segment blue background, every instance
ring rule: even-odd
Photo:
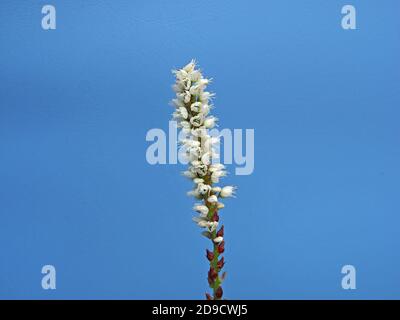
[[[220,128],[255,128],[255,172],[249,176],[230,175],[223,183],[239,185],[238,197],[229,201],[222,215],[226,230],[226,268],[228,275],[224,288],[228,299],[400,298],[399,204],[400,170],[399,126],[400,86],[400,3],[396,1],[350,1],[357,8],[357,30],[342,30],[341,25],[341,8],[347,1],[57,1],[2,1],[0,8],[0,298],[167,298],[202,299],[207,290],[205,249],[209,244],[191,220],[193,200],[184,194],[192,185],[179,175],[183,165],[149,165],[146,161],[146,133],[151,127],[167,130],[172,110],[168,103],[173,96],[171,69],[196,58],[207,76],[215,79],[211,89],[217,93],[215,114],[221,119]],[[41,7],[51,3],[57,8],[57,30],[44,31],[41,27]],[[57,290],[41,289],[41,267],[50,263],[57,268]],[[348,263],[357,268],[357,290],[343,290],[341,268]]]

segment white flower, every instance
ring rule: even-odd
[[[192,220],[197,223],[201,221],[207,221],[206,218],[202,217],[193,217]]]
[[[180,136],[184,135],[179,141],[180,149],[185,152],[189,162],[188,168],[182,174],[192,180],[194,184],[192,190],[186,193],[199,199],[199,203],[195,203],[193,208],[199,215],[192,220],[200,227],[206,229],[201,233],[218,245],[223,243],[223,231],[219,232],[215,235],[218,225],[218,221],[211,221],[210,216],[215,214],[214,209],[218,210],[224,208],[224,203],[217,201],[227,197],[233,197],[235,193],[235,187],[229,186],[221,187],[212,185],[218,183],[220,178],[224,177],[227,173],[223,164],[217,163],[219,159],[219,152],[220,137],[211,136],[211,129],[217,125],[217,118],[211,114],[213,93],[205,91],[211,80],[204,78],[200,70],[196,68],[196,64],[194,60],[181,69],[173,71],[177,80],[173,86],[176,96],[171,103],[175,108],[173,116],[181,130]]]
[[[204,179],[198,178],[196,178],[192,181],[196,184],[200,184],[204,182]]]
[[[172,101],[172,105],[175,107],[179,108],[180,107],[184,107],[184,103],[183,105],[182,100],[178,99],[173,99]]]
[[[208,207],[204,205],[198,205],[200,204],[193,206],[193,209],[203,215],[207,215],[209,211]]]
[[[220,163],[214,163],[216,164],[212,164],[209,169],[210,172],[213,172],[222,170],[226,167],[222,164]]]
[[[202,151],[201,147],[189,147],[188,149],[187,147],[186,153],[189,159],[189,161],[191,161],[195,160],[199,158],[202,152]]]
[[[209,152],[204,153],[201,157],[201,160],[203,164],[208,165],[209,165],[211,160],[211,156]]]
[[[221,187],[213,187],[211,190],[216,193],[220,192],[221,191]]]
[[[209,222],[204,220],[200,220],[197,224],[199,224],[197,225],[203,228],[205,228],[209,226]]]
[[[186,121],[181,121],[179,124],[181,128],[191,129],[190,128],[190,123]]]
[[[216,123],[217,119],[216,117],[212,116],[210,117],[209,117],[204,120],[204,124],[205,128],[210,129],[214,127]]]
[[[183,67],[183,71],[184,71],[188,73],[193,72],[193,71],[195,67],[195,61],[193,58],[187,65]]]
[[[187,194],[188,196],[192,196],[198,199],[201,199],[201,195],[199,194],[197,190],[190,190],[192,191],[188,191]]]
[[[206,136],[201,139],[204,139],[203,148],[203,150],[207,150],[208,151],[212,149],[212,148],[220,143],[220,138],[218,137],[214,137]]]
[[[229,197],[235,196],[234,195],[234,193],[236,189],[236,187],[230,186],[226,186],[224,187],[223,187],[219,195],[224,198]]]
[[[196,82],[199,81],[202,76],[200,71],[199,70],[196,70],[192,71],[189,75],[190,79],[192,82]]]
[[[214,183],[218,183],[220,178],[226,176],[226,172],[224,171],[213,171],[211,177],[211,181]]]
[[[191,95],[189,91],[186,91],[184,97],[184,101],[185,103],[189,103],[191,99]]]
[[[199,112],[201,109],[202,103],[200,102],[196,102],[192,104],[191,107],[191,111],[194,112]]]
[[[180,144],[182,144],[186,147],[188,148],[193,147],[200,147],[200,145],[201,145],[199,141],[194,140],[190,139],[185,139],[180,141]]]
[[[201,128],[195,128],[191,130],[191,134],[195,137],[202,137],[206,135],[206,130],[207,129],[199,127]]]
[[[217,205],[217,209],[221,209],[225,207],[225,206],[222,202],[218,202]]]
[[[209,111],[210,113],[210,109],[211,107],[207,104],[203,104],[202,106],[201,104],[201,108],[200,110],[204,115],[208,115]]]
[[[199,164],[201,165],[196,166],[194,169],[195,172],[201,176],[205,176],[207,173],[207,166],[203,164]]]
[[[187,119],[188,117],[188,112],[186,108],[184,107],[180,107],[179,110],[180,114],[183,119]]]
[[[213,241],[214,241],[214,243],[218,244],[222,242],[223,241],[223,237],[219,236],[220,237],[216,237]]]
[[[209,92],[204,92],[200,94],[200,101],[207,103],[208,103],[209,99],[210,99],[215,95]]]
[[[198,184],[197,188],[197,192],[202,195],[204,195],[208,193],[211,189],[211,186],[206,184],[201,183],[199,184]]]
[[[200,114],[195,116],[190,119],[190,123],[195,127],[200,127],[202,124],[204,120],[202,114],[201,116]]]
[[[181,173],[183,174],[181,175],[183,175],[188,178],[192,179],[195,178],[195,174],[190,171],[185,171]]]
[[[218,222],[216,221],[212,221],[214,222],[209,222],[207,227],[208,227],[210,232],[212,232],[217,229],[218,225]]]

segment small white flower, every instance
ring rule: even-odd
[[[207,104],[203,104],[202,106],[201,104],[201,108],[200,110],[204,115],[208,115],[208,114],[210,111],[211,107]]]
[[[201,176],[205,176],[207,173],[207,166],[203,164],[200,161],[200,164],[196,165],[193,169],[195,173],[199,174]]]
[[[206,92],[201,93],[200,96],[200,101],[207,103],[208,103],[209,99],[210,99],[215,96],[214,95],[214,94],[204,91]]]
[[[211,203],[217,203],[218,201],[218,199],[216,195],[211,195],[213,196],[208,197],[207,201]]]
[[[180,107],[184,107],[184,103],[183,105],[182,100],[178,99],[173,99],[172,101],[172,105],[175,107],[179,108]]]
[[[202,76],[200,71],[199,70],[196,70],[192,71],[189,75],[190,79],[192,82],[196,82],[200,80],[201,76]]]
[[[192,181],[196,184],[200,184],[204,182],[204,179],[200,178],[196,178]]]
[[[212,221],[214,222],[209,222],[207,227],[208,227],[210,232],[212,232],[217,229],[218,225],[218,222],[216,221]]]
[[[183,71],[187,72],[188,73],[193,72],[193,71],[195,67],[195,61],[193,58],[190,63],[189,63],[185,66],[183,67]]]
[[[188,112],[186,108],[184,107],[180,107],[179,109],[181,117],[184,119],[187,119],[188,117]]]
[[[234,193],[236,188],[232,186],[226,186],[224,187],[223,187],[220,193],[220,196],[224,198],[229,197],[233,197],[234,195]]]
[[[195,127],[200,127],[202,124],[204,120],[201,114],[195,116],[190,119],[190,123]]]
[[[200,102],[196,102],[192,104],[191,107],[191,111],[194,112],[199,112],[201,109],[202,103]]]
[[[186,91],[184,97],[184,101],[185,103],[189,103],[191,99],[191,95],[189,91]]]
[[[206,184],[200,183],[199,185],[198,183],[197,191],[199,194],[204,195],[208,193],[211,189],[211,186]]]
[[[202,78],[204,79],[200,79],[198,82],[198,85],[202,87],[204,89],[210,82],[210,80],[205,78]]]
[[[192,220],[197,223],[201,221],[206,221],[206,218],[202,217],[193,217]]]
[[[188,129],[190,129],[190,123],[186,121],[182,121],[178,124],[180,124],[180,127]]]
[[[207,215],[209,211],[210,210],[206,207],[208,206],[202,205],[196,205],[192,208],[196,211],[203,215]]]
[[[197,190],[190,190],[192,191],[188,191],[187,194],[188,196],[192,196],[198,199],[201,199],[201,195],[199,194]]]
[[[218,183],[220,178],[226,176],[226,172],[224,171],[214,171],[213,173],[212,171],[211,179],[213,183]]]
[[[189,139],[185,139],[180,141],[180,144],[182,144],[186,147],[188,148],[193,147],[200,147],[200,142],[195,140]]]
[[[203,149],[204,150],[210,151],[213,147],[217,146],[220,142],[220,138],[218,137],[209,137],[211,136],[202,138],[203,140],[204,138]]]
[[[217,118],[212,116],[207,118],[204,121],[204,126],[209,129],[213,128],[216,124]]]
[[[205,128],[199,127],[200,128],[195,128],[191,130],[191,134],[195,137],[201,137],[205,136],[207,132]]]
[[[199,85],[195,85],[191,87],[189,92],[190,92],[191,95],[195,96],[199,95],[202,89],[203,88]]]
[[[182,174],[183,175],[188,178],[192,179],[196,176],[190,171],[186,171],[182,172]]]
[[[195,160],[199,158],[202,152],[202,151],[201,147],[189,147],[188,149],[187,147],[186,153],[188,157],[189,161],[191,161]]]
[[[222,170],[226,167],[222,164],[220,163],[214,163],[216,164],[212,164],[209,169],[210,172],[213,172]]]
[[[197,225],[203,228],[205,228],[209,226],[209,222],[204,220],[200,220],[197,224],[199,224]]]
[[[206,153],[202,155],[201,160],[203,164],[208,165],[210,164],[211,160],[211,156],[209,152],[206,152]]]
[[[220,209],[224,208],[225,206],[222,202],[218,202],[217,204],[217,208]]]
[[[211,190],[216,193],[220,192],[221,191],[221,187],[213,187]]]
[[[223,241],[223,237],[219,236],[221,237],[216,237],[214,240],[213,239],[214,243],[218,244],[222,242]]]

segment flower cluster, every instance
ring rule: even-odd
[[[217,118],[209,114],[212,108],[211,99],[215,95],[205,90],[209,83],[209,79],[204,78],[200,70],[196,68],[194,60],[181,69],[173,71],[176,78],[176,82],[173,87],[177,97],[171,101],[175,108],[173,119],[177,121],[178,127],[182,129],[184,137],[179,141],[185,151],[189,165],[183,175],[193,180],[194,188],[187,195],[194,196],[199,202],[192,207],[199,215],[193,219],[200,227],[206,230],[202,233],[213,242],[213,251],[206,250],[206,256],[210,263],[210,268],[208,274],[208,282],[213,291],[213,296],[206,294],[207,299],[221,299],[223,292],[220,286],[225,277],[225,272],[220,277],[219,273],[224,265],[224,258],[218,259],[225,249],[224,232],[224,227],[220,226],[218,211],[224,207],[221,198],[233,197],[236,187],[229,186],[221,187],[215,186],[226,173],[224,165],[217,162],[219,158],[217,147],[220,142],[220,138],[209,135],[209,130],[216,126]]]

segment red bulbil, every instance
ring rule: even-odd
[[[220,254],[224,252],[224,246],[225,242],[223,240],[218,246],[217,248],[218,252],[219,254],[220,252]]]
[[[207,249],[206,250],[206,256],[209,261],[212,261],[214,258],[214,253],[212,252]]]
[[[210,269],[208,273],[209,278],[213,281],[217,278],[218,274],[214,268],[212,267],[210,267]]]
[[[206,300],[212,300],[212,298],[210,294],[206,293],[205,292]]]
[[[225,263],[224,261],[224,257],[222,257],[217,263],[217,267],[220,269],[222,269]]]
[[[217,299],[221,299],[223,294],[223,292],[222,287],[218,287],[215,292],[215,296]]]
[[[224,235],[224,226],[222,225],[220,229],[216,234],[217,237],[220,237],[218,236],[223,237]]]

